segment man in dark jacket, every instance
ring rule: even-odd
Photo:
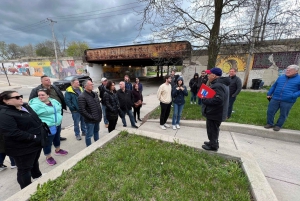
[[[87,131],[85,139],[86,145],[87,147],[91,145],[91,138],[94,137],[94,141],[97,141],[99,138],[100,123],[102,118],[102,112],[98,95],[94,92],[93,91],[93,87],[94,85],[92,81],[88,80],[83,82],[84,90],[85,88],[84,92],[79,95],[78,100],[79,110],[80,114],[84,117],[84,120],[86,124]]]
[[[216,93],[214,97],[212,98],[202,98],[203,107],[202,108],[202,113],[206,118],[206,125],[209,142],[204,142],[203,149],[213,151],[217,151],[219,147],[219,141],[218,143],[219,133],[219,128],[221,124],[221,122],[225,120],[225,115],[223,115],[223,113],[227,114],[227,111],[223,109],[226,108],[226,99],[228,102],[228,90],[225,85],[219,82],[219,79],[222,74],[222,70],[216,67],[211,69],[208,72],[208,78],[211,84],[211,89],[213,89]]]
[[[137,128],[139,127],[137,126],[136,126],[133,114],[132,113],[132,107],[134,103],[134,99],[133,96],[132,91],[128,90],[125,88],[125,84],[124,82],[120,82],[119,84],[120,88],[117,92],[118,99],[120,104],[120,107],[124,114],[125,114],[122,118],[122,122],[124,127],[128,126],[127,125],[125,117],[126,113],[129,116],[131,124],[132,127]]]
[[[70,86],[66,89],[65,96],[65,101],[70,110],[71,111],[74,124],[74,128],[75,136],[77,140],[81,140],[79,125],[80,124],[81,126],[82,136],[85,136],[87,132],[86,127],[83,116],[81,116],[79,112],[78,99],[79,96],[83,91],[82,87],[80,87],[80,84],[78,79],[77,78],[73,78],[71,81],[71,86]]]
[[[29,97],[29,100],[34,99],[32,98],[38,97],[38,91],[43,88],[50,89],[50,98],[52,98],[56,100],[62,105],[62,109],[66,110],[68,110],[67,109],[63,94],[62,93],[59,88],[58,88],[54,85],[51,84],[51,81],[49,77],[45,75],[43,76],[41,76],[41,85],[40,85],[33,89],[32,90]],[[60,137],[61,142],[62,141],[67,139],[63,137]],[[59,133],[58,133],[56,134],[61,134]],[[62,111],[63,114],[63,110]]]
[[[230,94],[229,95],[229,104],[228,109],[227,118],[230,118],[231,116],[232,111],[234,102],[235,102],[237,96],[240,92],[242,88],[241,78],[240,80],[240,78],[236,76],[236,70],[235,68],[231,68],[229,72],[230,83],[229,90]]]
[[[105,101],[103,101],[104,99],[103,100],[104,96],[104,93],[107,91],[106,86],[107,82],[108,82],[107,78],[103,77],[101,80],[102,84],[98,87],[99,95],[102,107],[103,116],[105,127],[108,128],[109,123],[106,117],[106,108]]]

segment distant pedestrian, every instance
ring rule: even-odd
[[[229,91],[223,83],[219,82],[219,79],[222,74],[222,70],[216,67],[208,70],[208,78],[211,84],[211,89],[213,89],[216,93],[213,98],[202,98],[202,113],[206,118],[206,125],[207,133],[209,141],[204,142],[203,149],[211,151],[217,151],[219,147],[219,128],[222,122],[222,121],[226,120],[226,116],[227,112],[228,104]]]
[[[70,86],[66,89],[65,96],[65,101],[71,112],[74,125],[74,130],[75,136],[77,140],[81,140],[79,125],[80,123],[81,133],[82,131],[82,136],[86,136],[87,131],[85,121],[84,123],[84,118],[79,112],[78,99],[79,95],[83,92],[83,88],[81,87],[80,86],[79,80],[77,78],[73,78],[71,81],[71,86]]]
[[[133,88],[131,82],[130,84],[130,79],[128,75],[125,75],[124,77],[125,89],[132,91]]]
[[[133,91],[132,91],[134,102],[134,117],[135,123],[137,123],[136,116],[137,116],[139,121],[143,121],[140,118],[140,110],[142,106],[143,101],[143,97],[141,92],[139,90],[139,86],[138,84],[134,84],[133,87]]]
[[[263,127],[268,129],[272,127],[274,131],[279,131],[285,122],[292,107],[300,95],[300,77],[298,73],[300,67],[296,65],[289,65],[286,70],[285,75],[280,76],[272,86],[267,94],[267,98],[270,99],[267,112],[267,124]],[[274,124],[274,117],[278,110],[280,110],[280,115],[278,119],[276,124]]]
[[[29,99],[30,100],[36,97],[38,97],[38,90],[41,89],[50,89],[50,98],[52,98],[59,102],[62,106],[62,116],[63,114],[63,110],[67,110],[66,104],[65,102],[63,93],[61,92],[59,88],[54,85],[51,84],[51,80],[50,79],[47,75],[43,75],[42,77],[41,75],[41,85],[40,85],[33,89],[32,90],[30,94]],[[60,141],[63,141],[67,139],[64,137],[60,137]],[[60,133],[59,134],[60,136]]]
[[[164,77],[165,83],[161,84],[157,92],[157,98],[159,99],[160,103],[161,110],[160,119],[160,125],[161,129],[166,130],[166,128],[171,128],[169,127],[171,126],[166,123],[170,113],[172,101],[172,94],[171,96],[172,89],[171,85],[172,79],[170,75],[167,75]]]
[[[101,83],[102,83],[98,88],[100,100],[102,108],[103,116],[104,123],[106,128],[108,128],[108,124],[109,124],[107,119],[106,116],[106,106],[104,100],[103,102],[104,97],[104,93],[107,91],[106,86],[108,81],[107,78],[103,77],[102,79],[101,77]]]
[[[202,84],[205,84],[206,85],[208,81],[208,77],[206,72],[207,71],[203,70],[202,69],[201,74],[198,79],[197,92],[198,95],[198,92]],[[201,105],[202,103],[200,98],[198,98],[198,105]]]
[[[199,76],[198,73],[195,73],[192,79],[190,80],[189,85],[191,91],[191,95],[190,104],[197,104],[196,101],[198,89],[198,83],[199,79],[198,81]]]
[[[182,77],[179,77],[177,80],[177,84],[173,87],[172,91],[173,105],[173,111],[172,126],[174,130],[179,129],[180,127],[180,121],[181,117],[185,102],[185,96],[188,96],[188,92],[186,86],[185,87],[183,81]]]
[[[97,94],[93,91],[93,87],[94,85],[92,81],[88,80],[87,80],[83,82],[84,90],[84,92],[79,95],[78,100],[79,106],[79,110],[80,114],[84,117],[84,120],[86,124],[87,131],[85,139],[85,142],[87,147],[91,145],[91,139],[93,136],[95,143],[98,139],[99,141],[99,136],[100,124],[102,117],[102,111],[99,98]]]
[[[120,82],[119,85],[120,89],[117,92],[118,99],[120,104],[120,107],[124,114],[124,118],[123,116],[122,119],[123,127],[127,127],[126,119],[125,118],[126,114],[128,115],[131,123],[131,126],[135,128],[138,128],[135,123],[134,118],[132,111],[132,106],[134,105],[134,101],[132,91],[125,88],[125,84],[124,82]]]
[[[119,101],[117,95],[115,91],[115,83],[111,81],[108,81],[106,85],[107,89],[104,93],[102,103],[106,105],[105,110],[106,108],[106,112],[108,123],[108,131],[109,133],[115,129],[118,119],[119,109],[120,111],[120,106]]]
[[[38,116],[42,121],[43,122],[47,124],[50,129],[51,133],[52,134],[48,136],[48,141],[47,145],[43,148],[44,155],[46,156],[46,161],[48,165],[52,166],[56,164],[56,162],[54,158],[53,158],[51,154],[51,150],[52,144],[54,145],[55,149],[55,155],[62,156],[66,155],[69,153],[67,151],[60,148],[60,136],[61,130],[62,114],[61,109],[62,111],[61,105],[59,102],[54,99],[50,98],[50,90],[48,89],[39,89],[38,92],[38,97],[31,99],[29,102],[30,107],[35,111]]]
[[[231,68],[229,72],[230,81],[229,92],[229,102],[227,118],[230,118],[233,109],[233,105],[235,101],[237,96],[240,92],[242,88],[242,83],[240,78],[236,76],[236,74],[237,70],[235,68]]]
[[[138,85],[138,89],[141,94],[142,94],[143,90],[143,87],[142,82],[141,84],[139,78],[136,78],[135,85],[136,83]],[[134,87],[133,86],[133,88],[134,88]]]
[[[172,71],[171,69],[171,75],[170,73],[171,78],[171,82],[170,82],[172,89],[174,86],[174,84],[175,86],[177,82],[176,82],[179,77],[179,75],[176,75],[176,72],[174,68]]]
[[[42,122],[37,115],[31,108],[28,104],[23,103],[23,96],[15,91],[5,91],[0,94],[0,132],[3,137],[4,135],[5,147],[5,153],[10,156],[14,158],[17,168],[17,180],[21,188],[22,189],[31,184],[31,178],[36,179],[42,176],[42,174],[39,168],[39,164],[38,162],[42,148],[42,143],[41,130]]]

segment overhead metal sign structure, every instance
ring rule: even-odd
[[[183,60],[191,55],[191,44],[187,41],[177,41],[179,42],[157,43],[147,44],[143,44],[127,46],[123,46],[102,48],[92,49],[85,50],[85,58],[87,62],[92,63],[104,64],[113,65],[122,65],[126,66],[130,65],[135,66],[158,65],[176,65],[174,64],[182,65]]]

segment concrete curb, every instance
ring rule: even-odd
[[[222,151],[216,152],[207,152],[210,154],[215,154],[229,159],[236,160],[240,161],[245,172],[248,178],[251,185],[251,191],[253,196],[255,200],[260,201],[268,200],[277,201],[277,199],[274,193],[256,161],[252,155],[239,151],[228,149],[222,149]],[[60,176],[61,176],[62,172],[70,169],[87,156],[94,152],[96,149],[100,148],[116,137],[120,132],[122,130],[115,130],[110,133],[88,147],[84,149],[46,174],[46,175],[31,184],[6,200],[7,201],[18,201],[29,200],[31,194],[35,193],[37,189],[38,184],[43,184],[50,180],[54,180]],[[152,132],[145,131],[137,129],[123,129],[131,133],[142,136],[160,140],[172,143],[176,142],[198,149],[199,151],[203,151],[200,144],[193,141]]]
[[[251,125],[234,123],[228,122],[222,122],[220,129],[224,131],[228,131],[233,132],[256,136],[260,137],[273,139],[283,141],[296,143],[300,143],[300,131],[285,129],[281,129],[281,130],[277,132],[272,130],[273,129],[265,129],[264,127],[260,126]],[[189,127],[206,128],[206,123],[205,121],[185,120],[181,120],[180,125]],[[159,119],[149,119],[146,121],[151,122],[157,122],[159,125]],[[172,122],[172,120],[168,118],[168,122]]]

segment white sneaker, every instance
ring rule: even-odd
[[[197,104],[195,101],[194,104]]]
[[[190,104],[193,104],[193,102],[190,102]]]
[[[170,128],[170,125],[166,124],[163,125],[167,128]]]
[[[11,169],[15,169],[17,166],[15,165],[13,165],[15,166],[11,165]]]
[[[180,129],[180,127],[178,123],[176,126],[177,129]]]
[[[161,129],[166,130],[166,127],[163,125],[162,124]]]
[[[175,129],[176,131],[176,126],[175,125],[172,126],[174,131]]]

